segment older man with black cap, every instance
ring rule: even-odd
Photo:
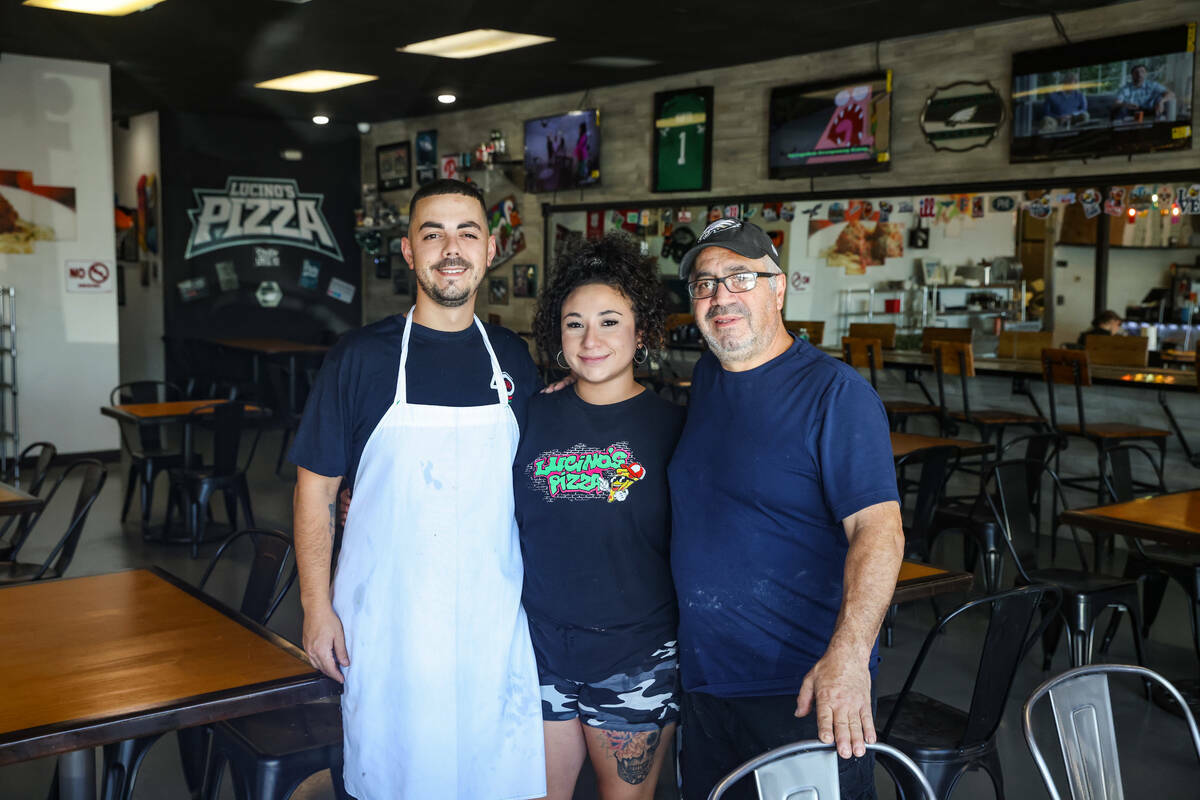
[[[876,393],[856,371],[788,333],[781,319],[787,285],[775,246],[760,227],[735,219],[712,222],[681,261],[680,276],[687,281],[697,323],[711,350],[695,366],[688,420],[669,468],[673,521],[671,559],[680,610],[679,653],[684,690],[682,773],[685,799],[701,800],[725,773],[763,751],[796,740],[817,738],[837,745],[843,798],[874,798],[873,767],[864,745],[875,741],[872,689],[878,631],[893,593],[903,553],[903,535],[886,413]]]

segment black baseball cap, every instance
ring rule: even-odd
[[[778,251],[768,235],[758,225],[733,218],[721,218],[709,224],[700,235],[695,245],[685,254],[680,263],[679,277],[685,280],[689,277],[692,264],[702,250],[713,246],[725,248],[747,258],[756,259],[769,256],[776,265],[780,266]]]

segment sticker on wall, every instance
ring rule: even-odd
[[[985,215],[985,199],[981,196],[976,196],[972,198],[971,215],[972,219],[982,219]]]
[[[759,210],[759,206],[755,205],[746,205],[743,210],[743,220],[749,220],[755,217]]]
[[[789,202],[782,205],[780,213],[780,218],[786,222],[791,222],[795,217],[795,204]]]
[[[937,200],[933,197],[922,197],[918,203],[918,216],[927,219],[936,217],[937,213]]]
[[[209,297],[209,291],[206,278],[203,276],[177,282],[177,288],[180,294],[181,303],[189,303]]]
[[[791,273],[790,280],[790,286],[793,291],[799,293],[805,293],[811,291],[811,287],[813,276],[811,272],[805,272],[797,271]]]
[[[254,266],[264,268],[280,267],[280,251],[276,248],[254,247]]]
[[[1131,190],[1129,197],[1130,204],[1146,204],[1150,203],[1153,192],[1150,186],[1138,185]]]
[[[1111,187],[1104,205],[1104,213],[1113,216],[1119,216],[1124,213],[1124,207],[1126,191],[1124,187]]]
[[[589,240],[597,240],[602,238],[604,230],[604,215],[602,211],[588,211],[587,216],[586,238]]]
[[[283,293],[281,288],[276,281],[262,281],[256,291],[255,296],[261,307],[268,308],[273,308],[278,306],[281,302],[283,298]]]
[[[1100,215],[1103,211],[1102,204],[1102,196],[1100,190],[1093,188],[1089,188],[1082,193],[1080,200],[1086,218],[1091,219]]]
[[[891,214],[896,210],[892,202],[886,201],[879,201],[880,222],[889,222]]]
[[[451,155],[442,155],[440,161],[440,177],[444,179],[457,179],[459,171],[459,154],[453,154]]]
[[[66,269],[66,288],[68,292],[93,293],[105,293],[113,291],[113,278],[115,271],[113,264],[107,261],[84,259],[74,259],[65,261]]]
[[[223,248],[249,245],[298,247],[318,252],[338,261],[344,261],[340,248],[322,211],[323,194],[301,192],[295,179],[229,176],[222,189],[196,188],[192,191],[198,207],[187,211],[192,227],[184,255],[185,260]]]
[[[779,219],[782,203],[764,203],[762,209],[763,222],[773,222]]]
[[[1076,203],[1077,197],[1076,193],[1072,192],[1068,192],[1066,193],[1062,193],[1055,196],[1055,203],[1062,206],[1072,205],[1072,204]]]
[[[1013,197],[1006,195],[994,196],[991,202],[991,206],[992,210],[1000,213],[1011,211],[1015,208],[1016,203]]]
[[[1180,209],[1181,214],[1194,215],[1200,215],[1200,184],[1193,184],[1188,187],[1178,187],[1176,194],[1176,202]]]
[[[302,263],[302,268],[299,283],[300,288],[316,291],[318,287],[318,283],[320,272],[320,262],[313,259],[304,259]]]
[[[678,210],[676,217],[678,222],[682,224],[688,224],[693,222],[693,214],[691,210],[686,208]]]
[[[959,195],[955,198],[957,202],[957,210],[959,214],[965,215],[969,213],[971,204],[971,195]]]
[[[713,205],[708,209],[707,218],[707,222],[714,222],[720,219],[722,215],[722,207],[718,205]]]
[[[75,188],[71,187],[53,187],[33,184],[33,172],[22,170],[0,170],[0,254],[33,254],[38,241],[54,241],[75,240],[76,234]]]
[[[356,287],[348,282],[336,277],[332,277],[326,293],[330,297],[345,303],[351,303],[355,294]]]
[[[898,204],[897,213],[904,214],[913,213],[914,207],[911,200],[901,200]]]
[[[1027,210],[1035,219],[1045,219],[1051,214],[1052,210],[1050,197],[1048,194],[1034,200],[1029,201],[1027,205]]]
[[[233,291],[239,289],[239,282],[234,262],[230,261],[224,261],[215,263],[215,270],[217,275],[218,287],[221,292]]]
[[[740,204],[729,204],[724,207],[722,216],[726,218],[740,219],[742,211]]]

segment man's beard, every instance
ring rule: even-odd
[[[436,285],[432,278],[432,272],[448,267],[462,267],[469,271],[461,277],[465,278],[473,268],[472,264],[464,258],[458,257],[450,257],[415,271],[417,281],[423,292],[435,302],[443,307],[454,308],[464,305],[472,296],[475,286],[469,286],[463,281],[456,285],[443,289]]]
[[[727,346],[720,340],[721,332],[707,330],[702,327],[701,331],[711,350],[719,356],[723,355],[745,357],[754,354],[759,338],[751,323],[751,317],[750,310],[743,304],[739,302],[729,304],[710,307],[704,318],[706,322],[710,322],[717,317],[730,313],[735,313],[744,319],[749,330],[745,333],[743,338]]]

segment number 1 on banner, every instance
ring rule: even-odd
[[[686,153],[686,131],[682,130],[680,132],[680,152],[676,163],[681,166],[685,165]]]

